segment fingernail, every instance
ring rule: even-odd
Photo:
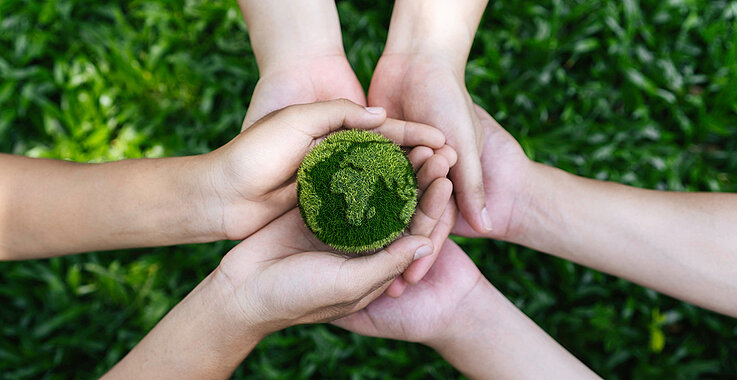
[[[384,111],[383,107],[365,107],[366,111],[372,114],[382,114]]]
[[[488,231],[492,231],[492,225],[491,220],[486,207],[484,207],[481,212],[482,223],[483,223],[484,228]]]
[[[432,249],[433,248],[428,245],[424,245],[419,248],[416,251],[414,255],[414,260],[418,260],[419,259],[427,256],[431,254],[432,253]]]

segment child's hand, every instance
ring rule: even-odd
[[[478,303],[488,301],[479,299],[480,289],[489,285],[476,266],[454,242],[447,240],[435,263],[425,277],[415,285],[408,287],[402,296],[396,299],[384,295],[359,312],[335,321],[336,325],[360,334],[421,343],[432,346],[456,337],[469,335],[469,319],[473,319],[473,311],[478,308]]]
[[[425,277],[415,285],[407,288],[406,292],[398,299],[383,295],[362,310],[334,322],[338,326],[360,334],[423,343],[433,348],[452,365],[469,378],[550,378],[590,378],[599,378],[557,343],[519,310],[502,294],[492,286],[461,248],[452,241],[446,241],[435,263]]]
[[[220,206],[213,217],[221,228],[223,237],[235,240],[245,238],[296,205],[296,191],[294,177],[297,169],[307,152],[326,135],[343,127],[372,130],[382,134],[403,146],[423,145],[432,148],[442,148],[445,142],[443,134],[435,128],[423,124],[387,119],[384,109],[368,109],[347,100],[336,100],[325,102],[291,106],[266,116],[221,148],[207,155],[211,161],[208,180],[211,186],[211,192],[218,198]]]
[[[409,228],[409,235],[401,238],[375,254],[351,258],[337,255],[328,251],[329,247],[319,242],[305,226],[297,209],[293,209],[246,239],[225,256],[215,275],[227,293],[224,298],[232,300],[238,320],[266,334],[292,325],[332,320],[361,309],[383,292],[393,279],[400,275],[414,260],[430,254],[434,248],[430,238],[437,225],[437,217],[443,213],[452,192],[452,184],[445,176],[449,169],[445,159],[437,155],[424,160],[424,164],[418,171],[418,182],[422,195],[415,215]]]
[[[291,210],[252,235],[228,253],[217,268],[157,324],[155,328],[118,364],[107,374],[106,378],[127,378],[144,375],[148,378],[226,378],[265,335],[291,325],[333,320],[362,308],[382,293],[393,279],[398,276],[417,258],[432,253],[431,236],[437,225],[437,219],[431,216],[442,214],[452,192],[452,184],[445,176],[450,168],[440,153],[429,158],[421,152],[429,148],[419,147],[409,154],[414,167],[418,169],[418,186],[422,192],[417,211],[410,225],[410,235],[402,237],[384,249],[372,255],[350,258],[327,252],[327,247],[318,242],[303,223],[297,209]]]
[[[522,233],[525,226],[524,222],[531,202],[531,195],[530,190],[534,184],[534,163],[526,156],[519,143],[481,107],[476,105],[475,109],[479,120],[485,131],[485,141],[483,146],[481,158],[486,202],[494,229],[486,234],[480,234],[473,229],[471,224],[463,215],[459,215],[457,222],[452,233],[464,236],[479,237],[479,236],[510,241],[516,241]]]
[[[292,325],[334,320],[363,308],[376,298],[416,260],[432,254],[434,241],[444,233],[446,237],[449,228],[439,228],[438,220],[448,206],[452,190],[452,183],[445,177],[456,154],[448,147],[439,148],[435,154],[426,146],[414,148],[408,155],[416,172],[420,199],[407,234],[375,254],[356,257],[345,257],[333,253],[308,230],[296,208],[283,212],[275,207],[288,207],[288,202],[274,203],[269,195],[275,191],[266,186],[257,186],[259,178],[275,186],[277,197],[290,198],[281,192],[294,192],[293,185],[286,185],[303,156],[319,136],[344,124],[350,127],[374,128],[401,144],[424,142],[432,146],[442,143],[442,136],[423,135],[428,126],[385,120],[383,113],[376,116],[349,102],[330,102],[314,105],[290,107],[290,111],[274,114],[211,155],[214,169],[228,168],[243,176],[235,194],[251,192],[249,196],[262,198],[255,201],[244,196],[244,202],[263,202],[260,217],[283,214],[263,227],[251,235],[228,253],[217,268],[157,324],[133,350],[107,374],[106,378],[126,378],[143,373],[152,378],[181,378],[224,377],[230,374],[261,339],[272,332]],[[267,179],[269,173],[278,174],[275,179]],[[213,178],[225,182],[225,175]],[[254,214],[244,214],[245,221]],[[273,122],[272,131],[265,127]],[[215,181],[214,188],[223,184]]]

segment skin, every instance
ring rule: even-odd
[[[338,326],[363,335],[417,342],[430,346],[467,377],[474,379],[558,378],[562,379],[599,378],[550,337],[519,310],[486,280],[466,254],[453,241],[447,241],[427,275],[415,285],[408,288],[400,299],[383,295],[362,310],[334,322]]]
[[[423,195],[407,236],[400,239],[373,255],[350,257],[333,254],[308,231],[296,209],[291,210],[246,239],[227,254],[218,267],[181,302],[163,318],[151,332],[120,362],[104,377],[108,379],[147,378],[210,379],[227,378],[260,340],[271,333],[293,325],[330,321],[361,309],[383,293],[392,280],[401,274],[414,260],[425,257],[434,251],[430,237],[436,228],[438,217],[442,215],[452,192],[451,182],[444,177],[449,169],[445,159],[431,159],[412,162],[420,168]]]
[[[443,243],[455,220],[455,234],[508,240],[610,273],[727,315],[737,316],[737,234],[737,200],[735,195],[655,192],[581,178],[528,160],[516,142],[488,114],[474,106],[464,84],[465,62],[486,1],[397,0],[386,47],[369,88],[368,105],[385,107],[389,115],[435,126],[386,119],[385,109],[363,109],[366,99],[344,55],[334,2],[263,2],[241,0],[261,75],[242,129],[246,131],[221,149],[204,156],[87,165],[0,155],[0,220],[14,221],[0,225],[0,260],[45,257],[81,251],[247,238],[227,255],[219,267],[161,321],[107,377],[227,377],[263,336],[291,325],[327,321],[353,314],[335,323],[363,334],[420,342],[429,345],[469,377],[591,377],[595,376],[523,315],[484,279],[466,256],[452,243]],[[294,210],[293,172],[304,154],[326,133],[342,126],[377,130],[406,145],[425,144],[409,153],[422,177],[423,201],[410,234],[373,256],[357,258],[339,257],[312,241]],[[354,100],[298,106],[271,115],[283,106],[339,98]],[[452,185],[442,177],[449,173],[456,186],[455,199],[449,202]]]
[[[369,105],[384,107],[390,116],[427,123],[436,127],[446,135],[449,147],[437,152],[451,162],[450,178],[455,184],[455,198],[462,212],[478,232],[489,232],[492,224],[485,202],[479,155],[483,133],[464,83],[465,66],[475,32],[487,2],[474,0],[452,3],[436,0],[429,1],[401,0],[395,4],[386,47],[374,73],[369,91]],[[335,1],[326,0],[306,1],[291,0],[269,1],[239,0],[259,68],[260,78],[253,94],[243,126],[244,131],[257,120],[270,112],[288,105],[340,98],[349,99],[359,104],[366,104],[364,93],[345,55]],[[390,294],[399,294],[406,284],[418,281],[429,269],[440,251],[436,250],[430,258],[414,263],[400,280],[389,289]],[[449,232],[455,217],[455,208],[446,212],[441,222]],[[441,242],[442,233],[438,233],[436,244]]]
[[[737,236],[734,232],[737,221],[737,195],[720,193],[690,193],[647,190],[579,177],[552,167],[532,162],[524,154],[518,143],[481,108],[476,109],[487,133],[482,157],[487,204],[493,205],[492,220],[495,226],[494,231],[484,234],[477,233],[461,215],[452,232],[463,236],[501,239],[527,246],[631,281],[671,296],[737,318]]]
[[[460,214],[452,233],[472,237],[485,237],[516,242],[621,277],[695,304],[737,318],[737,237],[731,232],[737,224],[737,196],[730,194],[678,193],[646,190],[578,177],[529,160],[515,140],[481,108],[476,107],[477,116],[486,130],[482,159],[487,203],[494,206],[491,216],[496,229],[480,235]],[[443,246],[437,260],[425,276],[417,276],[410,287],[404,279],[397,279],[384,295],[360,311],[333,323],[360,334],[422,343],[435,349],[450,363],[470,378],[596,378],[595,374],[579,362],[517,309],[485,279],[459,247],[448,241]]]
[[[297,0],[275,1],[239,0],[239,4],[248,27],[251,41],[260,72],[260,78],[254,91],[242,129],[250,127],[254,122],[270,112],[292,104],[298,104],[342,98],[348,99],[358,104],[367,105],[364,92],[345,55],[343,47],[337,10],[334,1],[326,0],[302,1]]]
[[[55,256],[88,251],[203,242],[227,239],[243,239],[284,213],[296,206],[296,191],[293,177],[304,155],[327,134],[343,127],[371,130],[383,134],[401,145],[440,148],[445,144],[443,135],[431,126],[388,119],[382,109],[369,110],[346,99],[321,103],[293,106],[269,115],[216,151],[199,156],[156,159],[128,160],[102,164],[86,164],[0,155],[0,222],[0,256],[0,260],[19,260]]]
[[[481,173],[480,150],[484,132],[474,110],[474,105],[465,87],[465,67],[475,33],[488,1],[470,0],[455,2],[439,0],[397,0],[394,6],[386,46],[374,72],[368,94],[369,106],[383,106],[391,116],[434,125],[445,134],[449,145],[458,152],[458,163],[451,170],[450,177],[454,184],[455,196],[460,212],[475,230],[481,233],[490,231],[493,225],[486,207]]]

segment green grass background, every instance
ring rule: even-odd
[[[467,83],[474,98],[512,132],[532,158],[581,175],[643,187],[672,190],[737,191],[737,2],[716,0],[620,1],[492,1],[480,27],[467,69]],[[236,1],[174,0],[121,1],[79,0],[0,0],[0,152],[83,161],[196,154],[219,147],[237,133],[257,78],[257,68]],[[222,243],[101,253],[19,263],[0,263],[0,378],[86,378],[101,375],[125,354],[151,327],[213,268],[232,243]],[[610,276],[510,244],[480,240],[460,240],[486,276],[519,307],[586,364],[606,378],[728,378],[737,375],[737,322]],[[460,375],[428,348],[415,344],[360,337],[330,326],[303,326],[289,329],[266,338],[236,372],[236,378],[452,378]],[[362,83],[366,86],[385,39],[391,8],[389,1],[344,1],[338,3],[347,53]]]

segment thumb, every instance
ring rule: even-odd
[[[372,255],[353,258],[346,261],[343,266],[346,281],[342,283],[353,283],[356,287],[354,291],[364,294],[368,294],[401,274],[415,260],[430,255],[433,251],[432,241],[428,238],[423,236],[407,236],[397,240],[382,250]]]
[[[453,181],[458,207],[465,219],[471,227],[478,232],[484,234],[489,232],[492,228],[489,215],[486,206],[485,192],[483,180],[483,171],[480,158],[474,146],[470,146],[466,151],[460,151],[457,165],[450,170],[449,177]]]
[[[269,189],[283,183],[293,176],[302,160],[318,138],[344,127],[366,129],[376,128],[386,121],[386,111],[381,108],[367,108],[345,99],[289,106],[266,116],[245,131],[240,139],[243,143],[233,145],[239,147],[234,150],[233,161],[246,163],[250,169],[257,173],[269,174],[263,178],[262,185]]]
[[[344,126],[349,128],[366,129],[378,127],[385,122],[387,112],[381,107],[365,107],[346,99],[338,99],[329,101],[289,106],[273,116],[281,127],[300,131],[313,138],[317,138],[339,129]]]

